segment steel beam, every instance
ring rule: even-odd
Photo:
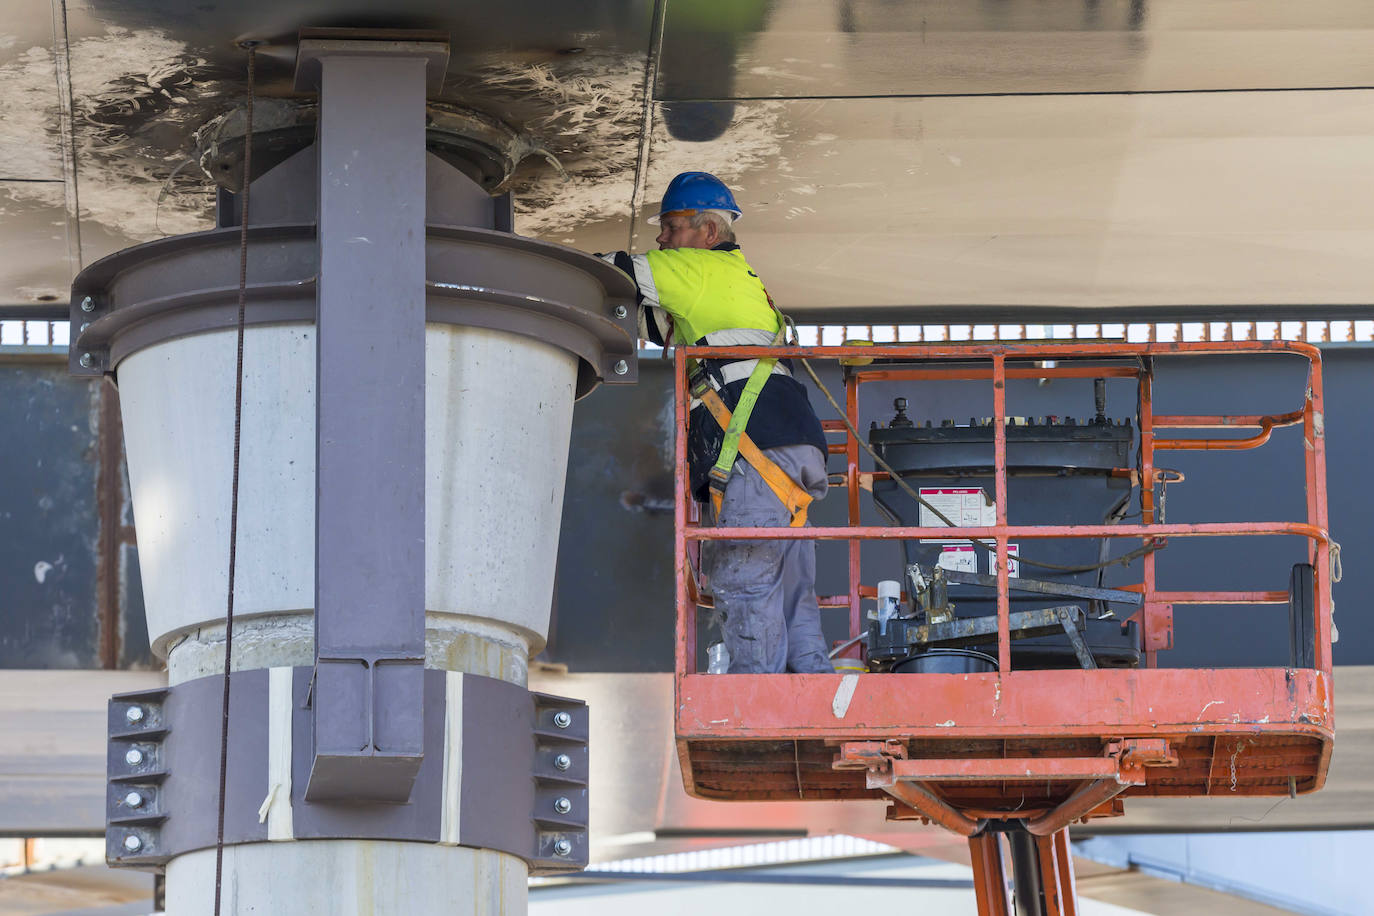
[[[1086,784],[1057,807],[1046,814],[1028,821],[1026,827],[1029,832],[1037,836],[1048,836],[1064,829],[1073,821],[1130,788],[1130,783],[1120,782],[1114,778],[1105,778]]]
[[[969,818],[938,797],[925,786],[915,782],[898,782],[886,783],[880,779],[876,780],[870,777],[869,786],[881,789],[897,801],[915,810],[933,822],[963,836],[970,837],[982,829],[984,823]]]
[[[425,405],[425,99],[427,56],[420,50],[389,44],[389,52],[355,56],[345,42],[341,48],[316,54],[320,83],[318,234],[320,257],[317,357],[317,392],[314,759],[306,795],[310,800],[345,799],[400,803],[408,799],[423,756]]]

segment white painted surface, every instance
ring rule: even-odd
[[[426,340],[426,606],[431,613],[458,615],[509,629],[506,641],[522,642],[537,653],[547,636],[577,368],[575,356],[532,339],[479,329],[431,324]],[[172,640],[207,622],[223,619],[226,601],[233,432],[234,331],[220,331],[166,342],[131,355],[118,370],[149,633],[155,651],[165,656]],[[252,327],[246,333],[240,469],[239,535],[235,603],[236,617],[297,613],[313,608],[314,569],[315,338],[312,325]]]
[[[530,654],[540,651],[547,637],[571,429],[577,358],[553,346],[499,332],[449,326],[431,326],[427,339],[427,470],[426,531],[427,607],[430,611],[506,621],[524,631],[531,640]]]
[[[291,667],[274,667],[269,670],[268,726],[268,794],[259,820],[266,820],[269,841],[288,841],[294,839],[292,797],[292,695],[294,671]]]
[[[129,474],[150,640],[155,652],[165,656],[168,638],[179,630],[224,617],[226,604],[235,375],[235,333],[222,331],[175,340],[137,352],[119,364],[118,375]],[[250,327],[245,342],[235,614],[244,616],[313,608],[315,331],[311,325]]]
[[[270,914],[274,916],[411,916],[442,913],[446,916],[524,916],[527,904],[527,865],[511,855],[464,847],[368,840],[309,840],[289,844],[251,844],[224,849],[223,914]],[[215,850],[207,849],[176,858],[167,867],[167,900],[177,901],[175,916],[207,916],[213,912]]]
[[[463,746],[463,674],[459,672],[447,672],[445,684],[445,725],[443,755],[443,774],[441,810],[440,843],[450,845],[458,843],[460,835]]]

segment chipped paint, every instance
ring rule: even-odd
[[[858,684],[859,674],[849,674],[843,676],[832,701],[832,712],[836,718],[843,719],[847,714]]]
[[[941,728],[949,728],[957,726],[955,720],[951,719],[944,722],[934,723],[934,727]]]
[[[1221,704],[1225,702],[1224,700],[1213,700],[1206,704],[1199,713],[1195,721],[1200,721],[1204,715],[1211,706]]]

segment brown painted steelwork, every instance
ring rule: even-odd
[[[979,916],[1009,916],[1010,908],[1005,877],[1005,870],[1000,835],[993,833],[985,833],[968,839],[974,876],[975,892]]]
[[[1040,867],[1045,916],[1074,916],[1078,913],[1075,882],[1069,843],[1068,832],[1065,828],[1049,836],[1036,836],[1036,844]]]
[[[962,833],[986,818],[1030,818],[1035,833],[1056,837],[1074,819],[1120,813],[1122,797],[1220,794],[1273,796],[1318,790],[1325,780],[1333,738],[1328,545],[1320,352],[1309,345],[1290,342],[1228,341],[1191,343],[961,344],[797,348],[680,348],[676,351],[677,491],[675,538],[678,579],[676,683],[678,748],[688,792],[699,797],[727,799],[893,799],[892,818],[924,817]],[[859,521],[860,461],[860,444],[848,435],[830,451],[843,456],[849,526],[800,529],[703,527],[690,520],[685,476],[686,360],[698,356],[749,358],[768,354],[820,359],[863,357],[877,364],[845,369],[845,410],[858,427],[858,385],[876,379],[981,378],[993,382],[996,524],[978,528],[862,526]],[[983,674],[704,675],[696,672],[695,595],[687,574],[687,547],[711,539],[834,539],[848,542],[846,594],[822,597],[823,606],[848,606],[851,637],[863,632],[859,601],[875,591],[858,580],[864,542],[921,538],[976,538],[997,545],[998,672]],[[1171,646],[1174,605],[1287,603],[1288,592],[1268,590],[1162,591],[1156,588],[1154,552],[1144,555],[1142,581],[1127,589],[1141,593],[1145,665],[1138,669],[1016,671],[1011,667],[1007,541],[1053,538],[1133,538],[1146,545],[1203,537],[1277,536],[1302,536],[1316,574],[1316,665],[1312,668],[1171,669],[1158,667],[1158,652]],[[1126,374],[1138,378],[1141,451],[1138,480],[1156,480],[1155,448],[1232,448],[1252,440],[1156,439],[1158,429],[1273,428],[1299,424],[1304,430],[1306,518],[1300,521],[1159,523],[1154,486],[1141,490],[1139,525],[1010,525],[1007,519],[1006,380],[1025,377],[1097,377]],[[1311,366],[1302,410],[1288,414],[1211,416],[1153,415],[1152,392],[1156,356],[1258,353],[1304,358]],[[887,763],[837,762],[836,749],[877,742]],[[984,842],[985,859],[1001,854]],[[845,654],[862,657],[858,644]],[[844,432],[833,420],[826,431]]]

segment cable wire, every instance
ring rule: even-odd
[[[646,188],[652,132],[654,93],[661,61],[664,28],[667,0],[654,0],[649,46],[646,58],[643,91],[643,108],[641,116],[641,126],[630,205],[629,235],[626,251],[633,251],[637,230],[639,213],[643,205],[643,199]]]
[[[256,57],[256,42],[244,44],[248,52],[247,71],[248,98],[244,144],[240,216],[239,282],[238,290],[236,339],[236,364],[232,472],[225,633],[224,674],[222,697],[214,894],[214,915],[221,916],[227,774],[228,736],[230,717],[231,674],[238,511],[239,497],[242,407],[248,238],[248,221],[251,174]]]

